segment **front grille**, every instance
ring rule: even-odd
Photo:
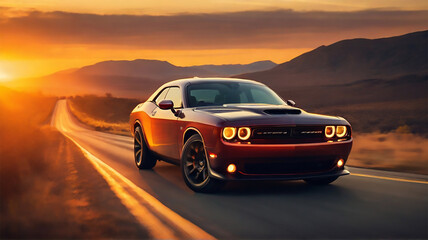
[[[305,174],[319,172],[325,172],[330,170],[335,167],[335,158],[330,157],[328,158],[304,158],[284,159],[276,160],[266,159],[261,163],[250,163],[244,164],[243,173],[246,174],[257,174],[261,175],[272,174]]]
[[[324,136],[324,126],[306,126],[304,127],[297,127],[293,128],[292,135],[293,137],[300,138],[323,138]]]
[[[268,127],[254,128],[253,131],[251,141],[256,144],[272,144],[279,143],[277,144],[286,143],[304,143],[321,142],[325,141],[324,134],[324,126],[299,126],[297,127]]]
[[[289,138],[291,135],[292,128],[288,127],[270,127],[268,128],[257,128],[253,130],[253,138],[256,139],[260,139],[285,138]]]

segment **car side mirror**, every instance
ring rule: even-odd
[[[296,103],[292,100],[287,100],[286,103],[287,105],[292,106],[292,107],[296,105]]]
[[[177,111],[175,111],[174,106],[174,105],[173,101],[169,100],[162,100],[159,104],[159,108],[163,110],[167,110],[169,109],[171,110],[173,114],[177,116]]]
[[[173,101],[169,100],[162,100],[159,104],[159,108],[163,110],[173,109],[174,105]]]

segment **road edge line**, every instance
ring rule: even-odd
[[[413,180],[400,178],[387,177],[372,175],[365,174],[353,173],[351,172],[350,176],[356,176],[360,177],[373,178],[385,180],[395,181],[400,182],[417,183],[422,184],[428,184],[428,181],[417,180]]]
[[[188,220],[182,217],[178,214],[164,205],[157,199],[136,185],[128,179],[84,148],[71,137],[64,132],[60,131],[60,132],[74,143],[84,154],[87,159],[94,165],[97,170],[105,179],[109,184],[111,188],[120,187],[127,194],[136,201],[138,201],[127,193],[117,181],[113,179],[111,175],[104,170],[100,165],[102,165],[114,174],[124,182],[136,193],[145,201],[145,203],[151,206],[163,217],[176,226],[180,230],[185,233],[189,236],[194,239],[217,239],[206,232]],[[154,238],[165,239],[176,238],[171,236],[165,237],[164,233],[169,231],[169,228],[163,232],[159,232],[158,229],[154,229],[145,223],[141,221],[140,216],[136,216],[140,223],[145,227],[152,229],[152,233]],[[128,210],[135,216],[133,211],[127,206]],[[110,185],[112,183],[108,181],[113,181],[115,182],[114,186]],[[112,179],[106,179],[106,175],[108,176]],[[106,174],[101,173],[100,170]],[[144,208],[141,204],[139,205]]]

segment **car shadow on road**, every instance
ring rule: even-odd
[[[346,192],[346,188],[339,184],[341,180],[340,177],[337,181],[329,185],[313,185],[305,183],[303,180],[287,181],[266,180],[258,181],[233,181],[226,183],[224,187],[213,194],[217,195],[232,196],[267,195],[284,195],[317,194],[321,192],[337,196]],[[160,164],[160,166],[156,166],[153,171],[141,171],[140,175],[145,176],[143,175],[151,174],[151,178],[145,178],[146,182],[151,185],[152,189],[156,189],[162,185],[166,188],[175,191],[183,191],[189,193],[193,193],[185,184],[181,174],[180,168],[178,166],[167,164]],[[203,195],[210,195],[208,194],[200,194]],[[155,179],[155,181],[150,181]]]
[[[343,191],[343,187],[334,184],[326,185],[311,185],[306,183],[302,180],[290,181],[285,181],[265,180],[263,181],[248,181],[230,182],[226,184],[226,186],[219,191],[218,194],[225,195],[261,195],[259,194],[268,195],[276,195],[280,194],[284,195],[291,194],[295,195],[298,194],[302,194],[317,193],[321,191],[331,193],[339,193]]]

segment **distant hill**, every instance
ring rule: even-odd
[[[44,77],[14,81],[10,86],[24,90],[29,89],[36,89],[48,94],[63,95],[86,94],[99,94],[103,95],[108,92],[116,96],[133,97],[141,98],[148,95],[162,84],[162,83],[177,79],[191,77],[225,77],[250,71],[257,71],[269,69],[277,65],[270,61],[261,61],[248,64],[205,65],[184,67],[176,66],[166,61],[138,59],[131,61],[105,61],[75,69],[64,70]]]
[[[215,74],[196,67],[182,67],[176,66],[166,61],[137,59],[132,61],[105,61],[97,63],[93,65],[85,66],[73,72],[73,74],[80,75],[107,76],[118,76],[142,78],[158,80],[179,78],[184,76],[187,77],[194,77],[192,76]]]
[[[194,66],[196,67],[211,72],[216,73],[220,75],[226,76],[230,76],[245,73],[257,71],[262,71],[259,69],[267,70],[277,66],[277,64],[271,61],[267,60],[268,61],[260,61],[249,64],[236,64],[214,65],[206,65]]]
[[[108,76],[116,76],[137,77],[164,80],[169,80],[187,77],[192,77],[196,76],[200,77],[227,76],[244,73],[252,71],[257,71],[271,69],[277,65],[271,61],[261,61],[248,64],[236,64],[214,65],[205,65],[184,67],[176,66],[166,61],[138,59],[132,61],[106,61],[97,63],[93,65],[83,67],[75,71],[74,74]]]
[[[422,31],[395,37],[376,39],[359,39],[343,40],[328,46],[322,46],[279,65],[269,70],[261,71],[239,75],[237,77],[252,79],[263,82],[273,87],[289,87],[342,84],[350,83],[359,80],[373,78],[392,78],[412,74],[426,74],[428,71],[428,31]]]

